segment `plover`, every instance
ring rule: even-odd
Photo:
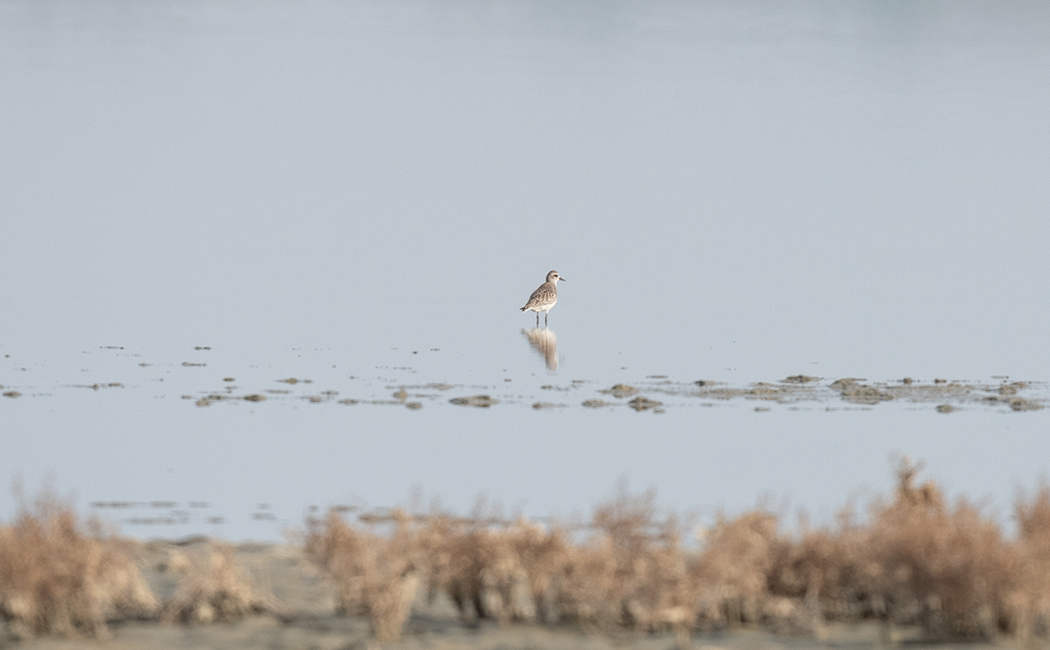
[[[557,271],[553,270],[547,274],[545,282],[532,293],[525,306],[519,309],[522,311],[530,310],[536,312],[536,323],[538,328],[539,320],[539,312],[545,312],[545,316],[544,321],[546,326],[549,310],[557,303],[557,283],[559,280],[564,281]]]

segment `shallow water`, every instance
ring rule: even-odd
[[[994,497],[992,505],[1004,510],[1016,487],[1030,487],[1044,469],[1047,410],[1017,411],[1007,400],[1019,397],[1040,408],[1048,398],[1045,384],[1026,385],[1015,394],[1003,379],[981,384],[885,383],[876,390],[893,398],[868,404],[841,393],[826,380],[803,384],[776,381],[740,386],[642,377],[632,385],[639,393],[610,391],[610,384],[548,372],[538,355],[483,382],[442,383],[432,368],[441,351],[390,353],[391,366],[342,370],[328,351],[286,350],[268,354],[268,363],[252,364],[214,348],[166,358],[124,349],[90,350],[18,371],[17,396],[2,401],[6,430],[20,432],[6,442],[5,469],[34,488],[50,473],[60,489],[72,489],[80,502],[134,534],[173,537],[204,532],[228,538],[272,539],[300,525],[311,506],[345,505],[365,510],[395,504],[427,508],[434,497],[462,512],[483,495],[511,511],[535,516],[584,514],[626,477],[634,489],[657,487],[663,505],[709,518],[720,509],[739,510],[762,500],[785,513],[802,507],[824,522],[851,498],[863,500],[889,489],[891,453],[906,453],[928,461],[930,472],[953,492]],[[486,394],[497,402],[485,408],[455,405],[452,400]],[[639,396],[661,402],[656,408],[634,410],[627,405]],[[945,404],[957,408],[948,414],[936,410]]]
[[[414,486],[465,510],[479,492],[536,516],[589,508],[624,476],[677,508],[744,508],[766,493],[818,512],[838,507],[852,490],[887,488],[891,452],[921,457],[950,490],[988,498],[1003,510],[1016,489],[1047,471],[1047,410],[1019,412],[982,399],[1010,381],[1031,382],[1023,396],[1045,401],[1050,310],[1041,296],[1050,270],[1048,73],[1050,12],[1043,3],[720,2],[297,3],[189,2],[161,5],[4,0],[0,7],[0,170],[0,220],[7,245],[0,259],[0,385],[22,396],[0,400],[0,480],[21,475],[31,490],[49,473],[80,502],[130,502],[133,507],[100,509],[143,534],[274,538],[312,504],[405,502]],[[847,402],[828,385],[843,376],[897,387],[906,376],[927,387],[937,378],[980,386],[971,398]],[[800,374],[819,377],[820,396],[803,401],[691,396],[698,379],[742,393]],[[552,267],[567,277],[545,334],[529,336],[536,319],[516,310]],[[664,411],[583,407],[616,383],[636,385]],[[487,409],[455,406],[448,399],[484,394],[501,401]],[[206,399],[259,394],[265,402]],[[15,506],[5,493],[0,515]]]

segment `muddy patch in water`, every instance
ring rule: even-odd
[[[169,397],[158,393],[157,386],[172,385],[173,396],[203,408],[223,404],[229,407],[276,408],[290,404],[395,406],[417,411],[424,406],[519,407],[541,411],[580,407],[594,411],[611,409],[660,412],[670,409],[753,403],[748,408],[762,412],[785,406],[798,410],[861,410],[881,408],[930,409],[944,414],[977,409],[994,409],[1005,413],[1042,411],[1050,398],[1047,382],[1018,381],[999,375],[988,381],[951,380],[941,377],[925,380],[909,377],[876,382],[862,377],[819,377],[799,373],[776,379],[739,383],[693,378],[678,380],[659,372],[615,383],[592,379],[532,379],[528,376],[494,376],[490,381],[468,384],[443,381],[405,383],[406,375],[415,375],[420,371],[412,366],[375,366],[371,371],[333,372],[308,367],[306,377],[285,367],[276,369],[266,379],[251,370],[260,366],[209,361],[209,365],[179,359],[142,361],[120,348],[104,348],[118,353],[106,362],[122,367],[125,356],[135,359],[126,369],[138,373],[131,378],[109,376],[107,381],[80,382],[60,381],[45,386],[1,377],[0,396],[7,397],[6,404],[56,397],[71,389],[88,388],[102,399],[121,393],[132,395],[146,387],[152,399]],[[554,346],[553,334],[548,330],[524,331],[545,354]],[[212,375],[201,381],[202,373]]]

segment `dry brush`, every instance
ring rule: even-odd
[[[396,510],[394,515],[350,523],[336,512],[308,521],[308,551],[332,577],[344,613],[367,615],[379,640],[397,639],[409,618],[417,587],[424,586],[429,597],[444,593],[457,607],[466,625],[488,618],[505,626],[521,620],[540,624],[573,623],[594,631],[625,629],[643,633],[673,631],[682,643],[696,631],[751,624],[782,632],[822,635],[828,622],[880,621],[887,626],[918,626],[929,639],[988,639],[1007,634],[1023,639],[1050,635],[1050,487],[1043,485],[1032,495],[1020,494],[1014,508],[1019,533],[1007,536],[996,518],[965,498],[949,501],[934,482],[918,483],[919,466],[903,459],[896,468],[896,489],[891,496],[874,499],[863,513],[845,507],[832,524],[818,528],[803,520],[789,531],[777,514],[760,508],[731,517],[722,515],[690,539],[680,518],[657,507],[653,493],[631,494],[623,489],[612,500],[596,508],[587,524],[541,524],[528,520],[475,516],[461,519],[443,511],[419,516]]]

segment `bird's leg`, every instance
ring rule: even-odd
[[[549,311],[546,311],[544,320],[545,328],[547,325],[547,320],[549,315]]]
[[[538,310],[536,313],[536,326],[538,329],[539,321]]]

